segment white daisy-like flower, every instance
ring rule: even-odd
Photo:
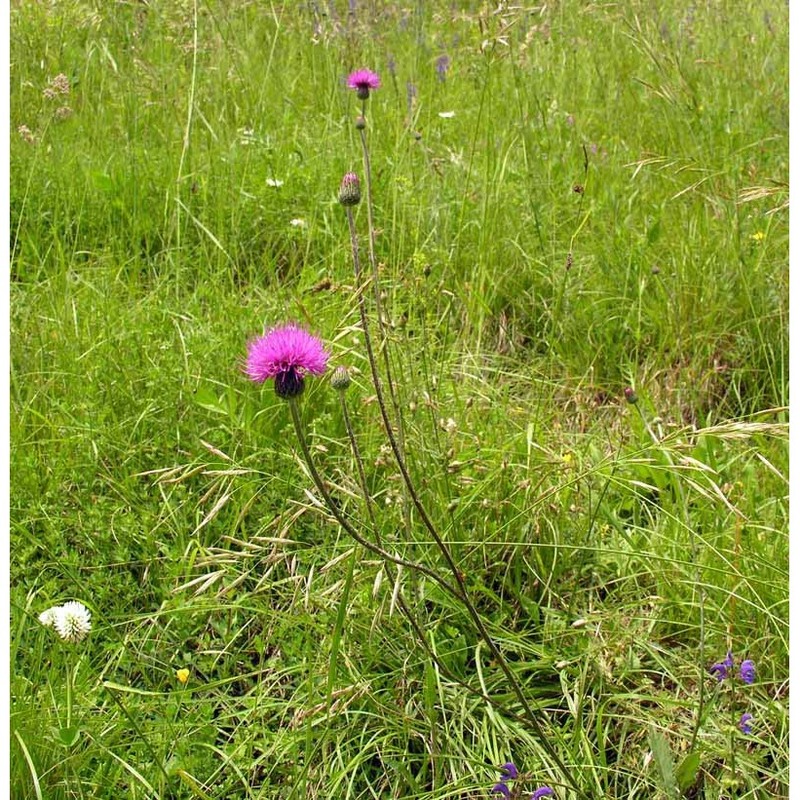
[[[267,178],[266,181],[267,186],[275,188],[279,188],[284,185],[284,181],[279,179]]]
[[[53,624],[56,631],[62,640],[74,643],[82,641],[91,630],[91,613],[82,603],[75,601],[70,601],[55,609],[55,615]]]
[[[41,624],[46,627],[53,627],[59,607],[55,606],[47,609],[39,614],[38,619]]]
[[[306,221],[300,218],[297,218],[290,220],[290,225],[297,227],[306,227]]]

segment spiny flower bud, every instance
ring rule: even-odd
[[[360,116],[356,117],[355,124],[356,129],[361,130],[366,129],[366,118],[362,115],[358,115]]]
[[[638,397],[636,393],[632,387],[628,386],[624,390],[624,395],[628,403],[632,404],[636,404],[638,401]]]
[[[347,368],[343,366],[340,366],[335,369],[331,378],[331,384],[334,389],[338,391],[343,392],[347,390],[351,383],[351,380],[349,372]]]
[[[343,206],[353,206],[358,204],[361,199],[361,191],[359,177],[354,172],[349,172],[344,175],[341,182],[338,199]]]

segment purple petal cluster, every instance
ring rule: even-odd
[[[500,770],[502,774],[501,780],[512,780],[517,778],[519,773],[517,768],[513,762],[508,762],[500,766]]]
[[[369,96],[370,90],[374,90],[380,88],[381,84],[379,76],[370,70],[366,69],[362,69],[352,72],[348,77],[347,82],[347,86],[352,89],[356,90],[359,99],[366,100]]]
[[[710,667],[709,672],[716,677],[717,681],[720,682],[732,676],[732,671],[735,666],[735,662],[732,652],[728,651],[726,658],[720,662],[714,664]],[[749,685],[755,682],[756,672],[755,662],[750,659],[744,659],[739,666],[739,676],[742,681]]]
[[[326,371],[329,356],[320,340],[297,325],[290,324],[273,329],[249,343],[245,372],[250,379],[257,383],[262,383],[269,379],[275,379],[275,391],[280,397],[289,398],[299,395],[304,388],[303,379],[307,373],[321,375]]]
[[[752,727],[750,722],[753,718],[753,714],[747,713],[743,713],[739,721],[738,726],[742,733],[746,735],[752,735]]]
[[[710,669],[710,671],[720,682],[728,677],[729,670],[733,668],[734,662],[732,652],[729,650],[725,659],[721,662],[715,663]]]
[[[490,795],[501,795],[505,798],[511,798],[512,792],[507,782],[519,778],[519,772],[516,766],[513,762],[507,762],[499,767],[500,773],[500,780],[491,788]],[[554,790],[548,786],[541,786],[534,791],[529,800],[537,800],[554,795]],[[519,796],[519,788],[514,796]]]
[[[755,664],[753,660],[747,659],[742,661],[739,672],[741,680],[748,685],[754,683],[756,675],[755,668]]]

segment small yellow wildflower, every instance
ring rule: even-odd
[[[751,235],[751,239],[757,242],[758,242],[762,241],[765,237],[765,233],[762,231],[758,231]]]
[[[185,668],[181,668],[176,671],[176,675],[177,679],[180,683],[185,685],[188,681],[190,674],[189,669]]]

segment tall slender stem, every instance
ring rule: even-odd
[[[389,552],[363,537],[344,516],[331,496],[317,469],[306,440],[303,427],[300,418],[296,398],[287,398],[294,426],[301,449],[315,485],[322,496],[329,510],[347,533],[366,548],[383,558],[397,564],[417,571],[429,577],[454,597],[461,599],[460,592],[431,569],[421,564],[404,559]]]
[[[360,278],[361,274],[356,233],[352,209],[347,205],[346,210],[353,252],[358,302],[366,350],[380,411],[389,443],[409,494],[420,517],[443,556],[456,582],[458,599],[463,603],[476,629],[504,674],[524,711],[525,716],[540,739],[540,743],[579,795],[585,796],[576,780],[569,771],[548,738],[544,727],[536,717],[520,685],[504,657],[489,633],[468,592],[463,574],[455,562],[449,550],[437,531],[419,498],[405,463],[403,455],[393,431],[387,411],[372,344]]]
[[[502,703],[473,686],[452,672],[437,655],[427,640],[424,630],[413,614],[404,597],[401,587],[397,594],[397,602],[403,615],[412,627],[420,643],[428,656],[446,677],[464,688],[471,694],[492,705],[503,713],[519,722],[528,721],[509,709]],[[381,537],[374,510],[374,501],[369,492],[362,458],[351,422],[344,393],[340,391],[340,402],[346,429],[355,461],[368,515],[375,531],[375,537],[378,545],[382,546]],[[387,579],[391,579],[387,563],[384,559],[383,566]]]
[[[369,235],[368,240],[368,254],[373,276],[373,289],[375,297],[376,314],[381,341],[381,348],[390,396],[397,421],[400,449],[404,453],[404,433],[401,409],[393,381],[388,346],[388,338],[385,326],[380,289],[379,273],[375,251],[375,228],[373,216],[373,211],[370,161],[365,130],[362,126],[359,130],[364,168],[367,217]],[[362,117],[364,114],[366,101],[362,102]]]

